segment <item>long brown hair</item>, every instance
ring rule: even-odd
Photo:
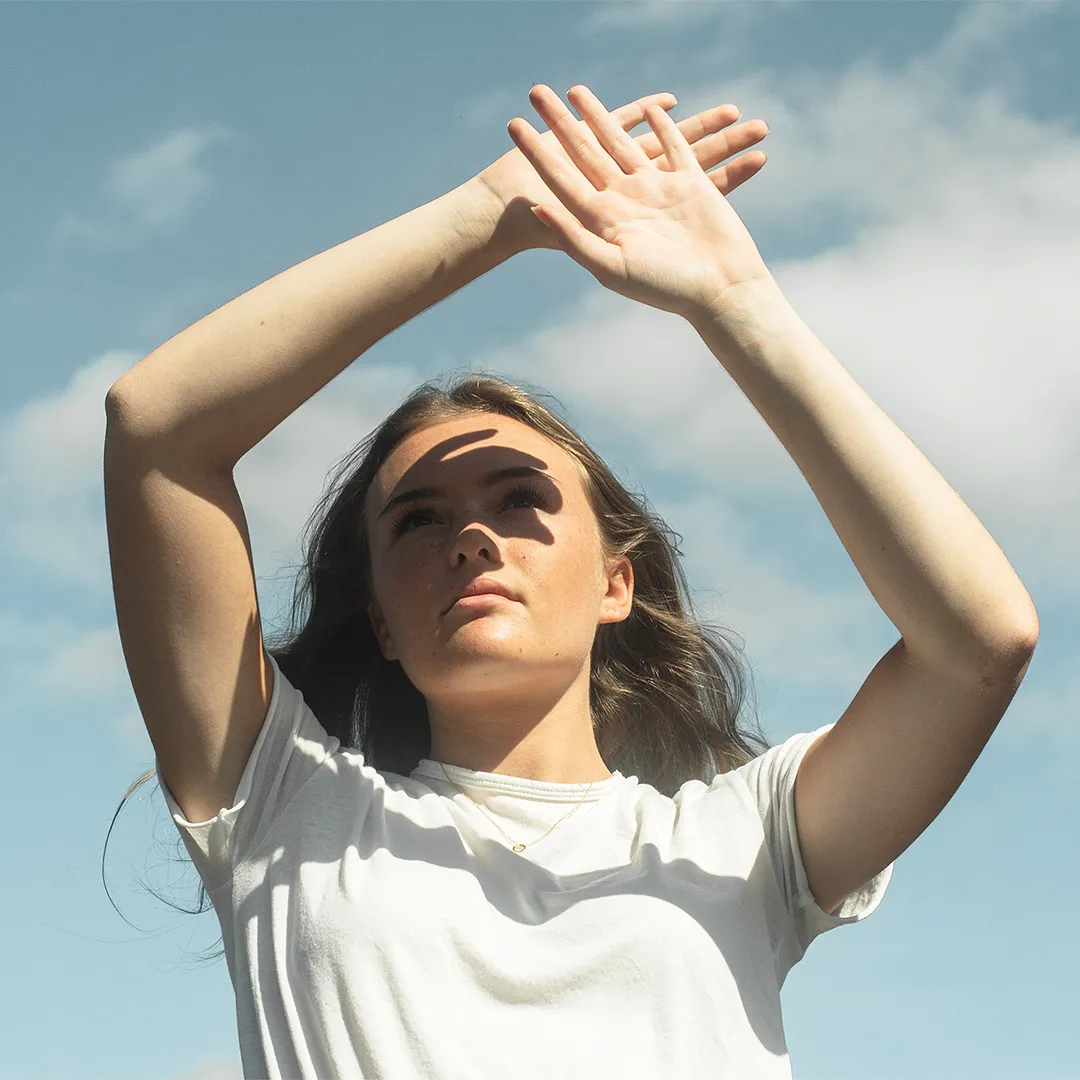
[[[697,617],[682,565],[677,536],[650,508],[644,495],[631,494],[579,434],[540,398],[556,399],[490,374],[473,372],[431,379],[414,389],[386,420],[342,459],[303,531],[304,562],[296,579],[289,621],[284,631],[267,637],[264,646],[331,736],[360,751],[372,767],[407,776],[431,750],[426,701],[397,662],[384,659],[366,613],[372,590],[365,498],[381,466],[404,439],[426,425],[471,414],[495,413],[529,425],[563,449],[578,463],[584,490],[597,519],[604,557],[629,557],[634,575],[633,607],[626,620],[598,625],[590,657],[590,704],[597,747],[606,765],[672,796],[691,778],[709,783],[715,775],[739,767],[770,747],[755,716],[743,724],[741,715],[754,683],[739,646],[731,645],[728,632]],[[155,774],[151,770],[134,783],[124,798]],[[202,886],[198,911],[205,910],[207,894]]]

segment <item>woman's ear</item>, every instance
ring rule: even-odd
[[[376,600],[372,599],[367,606],[369,621],[384,658],[389,661],[397,659],[396,651],[384,617]]]
[[[632,607],[634,580],[632,564],[627,556],[622,556],[615,559],[609,564],[607,592],[602,601],[601,623],[622,621],[629,617]]]

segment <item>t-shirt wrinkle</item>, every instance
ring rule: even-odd
[[[547,801],[572,803],[597,801],[615,788],[615,776],[591,783],[558,783],[530,780],[499,774],[482,772],[448,764],[440,764],[430,759],[422,759],[410,774],[412,778],[420,777],[441,779],[443,768],[451,780],[471,789],[489,790],[541,802]]]
[[[206,822],[187,822],[157,768],[160,790],[218,915],[233,989],[244,1077],[264,1080],[383,1077],[449,1080],[465,1076],[505,1076],[529,1080],[568,1072],[595,1080],[635,1075],[655,1078],[726,1075],[746,1080],[791,1080],[779,998],[784,979],[817,936],[875,911],[892,876],[892,864],[846,899],[835,915],[820,910],[809,888],[798,842],[794,810],[794,778],[807,747],[833,724],[795,735],[712,782],[687,781],[672,798],[620,771],[595,784],[555,784],[446,765],[469,799],[444,777],[439,763],[424,758],[408,776],[379,771],[328,733],[268,653],[275,680],[268,710],[231,805]],[[506,836],[529,846],[516,854]]]

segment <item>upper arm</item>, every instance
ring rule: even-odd
[[[104,475],[107,531],[118,627],[131,682],[165,781],[188,820],[200,823],[230,805],[268,710],[273,675],[265,656],[246,518],[231,472],[187,461],[158,443],[133,439],[116,420],[107,424]]]
[[[925,830],[947,804],[973,766],[1015,694],[1027,669],[1027,663],[991,678],[926,667],[914,661],[901,639],[876,665],[841,718],[807,749],[797,771],[794,798],[800,850],[813,896],[823,911],[833,912],[846,897],[887,867]]]

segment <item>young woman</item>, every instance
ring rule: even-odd
[[[584,85],[569,91],[580,121],[546,85],[529,94],[547,133],[516,117],[508,127],[516,147],[459,189],[296,266],[232,301],[155,350],[114,385],[107,402],[106,500],[117,612],[127,665],[155,749],[160,787],[218,915],[234,988],[245,1077],[790,1077],[779,1000],[784,977],[820,932],[865,918],[879,905],[896,859],[944,808],[993,732],[1030,662],[1039,627],[1032,601],[997,545],[933,467],[862,391],[789,306],[725,195],[765,163],[758,151],[706,171],[763,139],[767,129],[723,105],[676,125],[671,94],[643,98],[610,114]],[[901,633],[839,720],[775,746],[738,725],[744,683],[735,652],[694,617],[671,534],[558,415],[521,388],[484,374],[421,387],[347,459],[319,511],[299,597],[309,605],[299,633],[274,649],[263,643],[246,522],[231,472],[239,458],[375,341],[518,250],[559,247],[615,292],[687,318],[795,459],[875,598]],[[645,119],[652,131],[634,140],[626,133]]]

